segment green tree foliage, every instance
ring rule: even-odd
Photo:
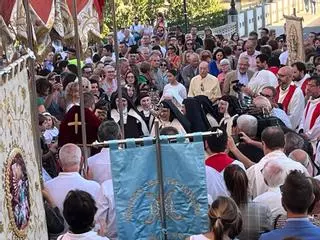
[[[147,19],[155,21],[157,12],[166,12],[166,20],[170,26],[183,24],[184,15],[183,14],[183,0],[169,0],[166,8],[164,0],[116,0],[116,9],[117,27],[127,27],[131,25],[135,16],[139,17],[141,23],[145,23]],[[222,25],[225,20],[224,13],[220,0],[205,0],[201,1],[197,0],[187,0],[187,10],[189,23],[199,25],[208,25],[213,26]],[[108,0],[106,1],[105,20],[104,29],[106,27],[112,31],[112,22],[111,7],[112,1]]]

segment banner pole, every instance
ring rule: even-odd
[[[214,135],[221,136],[223,132],[221,130],[217,129],[217,131],[213,131],[203,132],[200,134],[204,137]],[[108,147],[110,141],[106,141],[102,142],[95,142],[91,144],[87,144],[87,146],[92,147]],[[136,144],[145,142],[144,141],[144,138],[135,138],[134,141]],[[176,135],[169,135],[167,136],[166,136],[168,140],[176,140]],[[190,134],[184,134],[184,138],[188,138],[191,139],[194,137],[193,134],[188,133]],[[124,144],[128,141],[126,139],[122,139],[117,141],[118,144]],[[156,139],[157,138],[152,138],[152,140],[155,144]],[[82,146],[81,144],[78,146]]]
[[[113,25],[114,45],[114,49],[116,61],[116,71],[117,87],[119,103],[123,102],[122,101],[122,92],[120,75],[119,60],[118,44],[117,29],[115,7],[116,9],[115,0],[112,0],[112,17]],[[122,104],[118,104],[120,119],[121,139],[124,139],[125,137],[124,128],[123,109],[123,108]]]
[[[165,207],[164,194],[164,183],[163,174],[162,161],[161,150],[160,135],[159,124],[159,120],[155,120],[155,130],[156,146],[156,150],[157,170],[157,175],[159,183],[159,197],[160,215],[161,227],[162,231],[162,235],[164,240],[167,240],[167,234],[166,215]]]
[[[30,126],[32,126],[33,137],[35,141],[35,148],[36,152],[35,154],[38,164],[39,171],[40,177],[40,182],[42,189],[43,187],[42,170],[42,161],[40,141],[40,131],[38,125],[39,125],[39,121],[38,114],[39,114],[37,106],[36,99],[37,93],[36,95],[35,72],[35,67],[34,58],[30,57],[29,62],[26,57],[25,61],[28,61],[29,65],[29,89],[31,108],[31,120],[34,124]],[[26,14],[26,18],[28,38],[28,48],[32,51],[34,52],[33,41],[33,34],[31,22],[30,11],[29,0],[23,0],[23,2]],[[33,127],[35,123],[37,127]]]
[[[82,79],[81,64],[80,60],[81,56],[80,51],[80,44],[78,26],[77,15],[77,11],[76,0],[73,0],[72,8],[72,12],[74,24],[75,36],[76,49],[77,65],[78,78],[80,99],[80,110],[81,120],[82,140],[83,146],[84,160],[83,164],[85,174],[87,171],[87,160],[88,156],[87,145],[87,138],[86,133],[85,116],[84,101],[83,90]]]

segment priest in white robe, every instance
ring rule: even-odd
[[[270,72],[272,71],[267,70],[268,67],[267,62],[268,58],[265,54],[261,54],[256,57],[256,63],[258,70],[252,77],[249,82],[248,84],[248,88],[244,88],[244,92],[252,97],[259,95],[263,88],[267,87],[268,86],[276,87],[278,86],[278,82],[277,78],[274,73]]]
[[[299,125],[304,107],[305,104],[304,97],[302,90],[298,87],[296,87],[292,81],[293,77],[293,71],[291,67],[286,66],[279,69],[278,75],[279,85],[277,88],[277,94],[275,99],[278,103],[282,105],[282,109],[286,112],[290,120],[293,129],[296,129]]]
[[[315,151],[317,140],[320,136],[320,77],[314,77],[316,76],[312,77],[311,77],[308,83],[307,88],[307,93],[310,98],[306,106],[302,115],[302,117],[299,128],[299,132],[304,134],[304,135],[312,144]]]

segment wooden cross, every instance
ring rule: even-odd
[[[69,121],[68,126],[74,126],[75,128],[75,134],[78,134],[78,126],[82,125],[81,124],[81,120],[79,123],[78,118],[78,113],[76,113],[75,116],[74,122],[70,122]]]

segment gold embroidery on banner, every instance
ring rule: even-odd
[[[156,180],[151,180],[146,182],[143,186],[139,188],[133,193],[128,202],[128,206],[124,213],[124,217],[127,222],[132,222],[136,225],[147,224],[151,224],[156,221],[160,219],[160,202],[159,195],[155,193],[154,188],[158,188],[159,182]],[[191,208],[193,208],[195,216],[200,216],[200,205],[195,195],[192,190],[183,184],[179,183],[176,179],[168,178],[165,181],[165,189],[164,200],[166,215],[170,218],[175,221],[181,221],[185,218],[182,214],[177,212],[175,208],[175,204],[174,195],[179,193],[185,196],[185,203],[191,203]],[[139,201],[145,196],[147,200],[147,205],[142,207],[149,208],[147,216],[137,216],[137,211],[141,211],[142,206]]]

